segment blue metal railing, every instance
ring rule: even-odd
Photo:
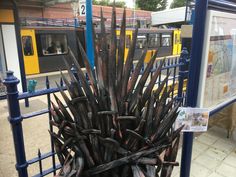
[[[74,24],[74,19],[72,18],[57,18],[59,19],[49,18],[27,17],[21,17],[20,22],[21,26],[47,26],[64,27],[74,27],[75,23]]]
[[[50,88],[50,84],[47,76],[46,79],[46,89],[36,91],[32,93],[23,93],[19,94],[17,89],[17,85],[19,81],[15,76],[14,78],[13,72],[9,71],[8,70],[6,80],[5,78],[4,83],[7,89],[7,99],[9,107],[9,121],[11,125],[13,134],[14,145],[16,157],[16,169],[20,177],[28,177],[28,166],[33,164],[38,163],[39,167],[39,172],[33,176],[38,177],[42,177],[52,173],[55,175],[57,170],[62,166],[56,163],[54,147],[52,138],[50,143],[50,152],[43,154],[38,149],[38,157],[28,160],[26,159],[22,125],[23,120],[29,119],[33,119],[40,115],[48,114],[49,123],[52,118],[50,113],[51,103],[51,94],[59,91],[59,88]],[[186,67],[184,67],[188,65],[188,53],[185,48],[182,52],[180,57],[170,58],[165,59],[165,63],[162,69],[162,74],[166,75],[171,71],[171,77],[166,81],[166,86],[173,84],[178,84],[178,94],[176,95],[174,93],[174,88],[172,92],[172,97],[176,97],[176,99],[184,100],[184,96],[183,87],[184,81],[187,77],[186,76]],[[20,100],[24,99],[28,99],[46,94],[47,98],[47,108],[43,109],[39,111],[25,114],[21,114],[19,103]],[[47,159],[51,157],[52,163],[51,168],[44,170],[42,164],[43,160]],[[160,63],[160,60],[157,60],[151,72],[150,77],[151,77],[158,67]],[[159,78],[155,84],[160,85],[163,79]],[[53,128],[51,124],[49,124],[49,129],[53,132]],[[62,81],[61,86],[64,90],[65,88]],[[144,71],[145,65],[142,70]],[[74,72],[73,67],[72,70]]]

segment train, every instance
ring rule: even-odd
[[[25,27],[21,29],[21,34],[23,57],[24,61],[25,75],[32,75],[57,71],[65,69],[65,65],[63,59],[69,55],[68,50],[69,46],[71,49],[81,66],[83,66],[83,62],[81,59],[81,54],[78,47],[77,39],[78,37],[85,49],[86,42],[85,37],[85,32],[86,32],[84,28],[58,27],[35,27],[29,28]],[[140,54],[145,47],[148,47],[148,51],[145,59],[145,63],[149,61],[152,55],[154,50],[158,50],[158,57],[160,57],[180,54],[181,48],[181,31],[178,29],[139,29],[138,32],[136,47],[134,60],[138,60]],[[133,36],[134,29],[128,27],[126,31],[125,57],[127,56],[128,52]],[[119,40],[120,30],[117,28],[117,35]]]

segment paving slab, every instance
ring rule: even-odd
[[[213,170],[218,167],[221,163],[221,161],[213,158],[207,155],[203,154],[199,156],[195,159],[195,162],[201,165],[206,167],[208,169],[212,171]]]
[[[211,175],[207,177],[225,177],[215,172],[211,173],[213,174],[209,174]]]
[[[218,138],[217,137],[206,134],[203,134],[195,139],[199,140],[198,141],[206,145],[210,145],[214,144],[217,140]]]
[[[228,165],[232,166],[236,168],[236,150],[235,150],[229,154],[223,161],[223,163],[227,164]]]
[[[236,175],[236,168],[233,167],[224,163],[222,163],[216,171],[218,173],[225,177],[235,177]]]
[[[221,161],[225,159],[227,155],[226,153],[218,149],[210,147],[207,151],[202,154],[205,155],[206,155],[211,157],[212,159]]]
[[[199,142],[197,138],[195,141],[194,139],[193,146],[193,151],[197,151],[202,152],[206,151],[209,147],[209,146],[205,144],[200,141]]]
[[[220,139],[216,141],[212,146],[212,147],[222,151],[223,152],[227,154],[231,152],[232,152],[232,151],[235,147],[235,143],[234,145],[231,141],[224,139]]]
[[[193,162],[191,166],[191,175],[195,177],[207,177],[213,172],[211,171],[205,167],[195,162]]]

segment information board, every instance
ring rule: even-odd
[[[204,44],[202,60],[201,74],[200,78],[199,89],[198,102],[198,106],[202,108],[214,109],[235,99],[236,99],[236,15],[234,14],[216,11],[208,10],[207,14]]]

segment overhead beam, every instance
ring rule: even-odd
[[[57,4],[65,3],[78,2],[78,0],[52,0],[48,1],[44,1],[44,6],[51,6]]]

